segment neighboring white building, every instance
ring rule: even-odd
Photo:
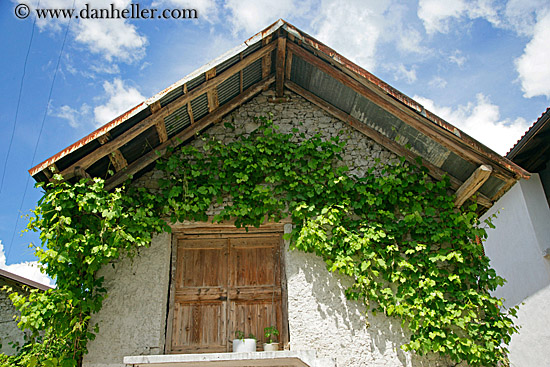
[[[520,305],[517,323],[521,328],[519,334],[514,335],[510,347],[510,361],[512,366],[550,366],[550,211],[549,207],[550,189],[550,111],[549,108],[535,123],[518,143],[512,148],[507,157],[533,174],[530,179],[518,181],[482,218],[486,218],[496,213],[496,217],[493,221],[496,229],[488,229],[488,238],[485,244],[485,251],[497,273],[507,280],[506,284],[496,290],[495,295],[504,298],[506,307]]]

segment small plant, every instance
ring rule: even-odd
[[[268,343],[273,343],[279,335],[279,333],[278,329],[274,326],[270,326],[265,328],[264,327],[264,332],[265,338],[266,338]]]
[[[239,330],[236,330],[235,333],[235,338],[244,341],[244,332]]]
[[[245,337],[245,333],[244,332],[240,330],[236,330],[235,333],[235,335],[236,339],[240,339],[238,340],[244,341]],[[250,332],[247,338],[249,339],[253,339],[256,340],[256,337],[251,333]]]

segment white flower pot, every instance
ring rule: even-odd
[[[279,343],[264,343],[263,345],[264,351],[278,351],[279,349]]]
[[[233,352],[256,352],[256,340],[254,339],[234,339],[232,344],[233,346]]]

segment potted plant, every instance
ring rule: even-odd
[[[264,329],[264,334],[267,342],[263,344],[264,351],[277,351],[279,348],[279,343],[275,341],[278,336],[279,336],[279,332],[277,328],[274,326],[270,326],[265,328]]]
[[[233,352],[256,352],[256,338],[251,332],[246,339],[243,331],[237,330],[235,333],[236,340],[235,338],[232,343],[233,347]]]

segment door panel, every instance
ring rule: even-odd
[[[225,236],[223,234],[176,237],[177,253],[172,295],[172,320],[168,351],[174,353],[218,352],[230,351],[229,339],[233,339],[237,330],[243,331],[247,337],[251,333],[257,337],[259,351],[264,340],[263,331],[265,327],[276,325],[279,330],[283,330],[281,274],[281,235],[277,233],[263,236],[237,236],[233,234]]]

